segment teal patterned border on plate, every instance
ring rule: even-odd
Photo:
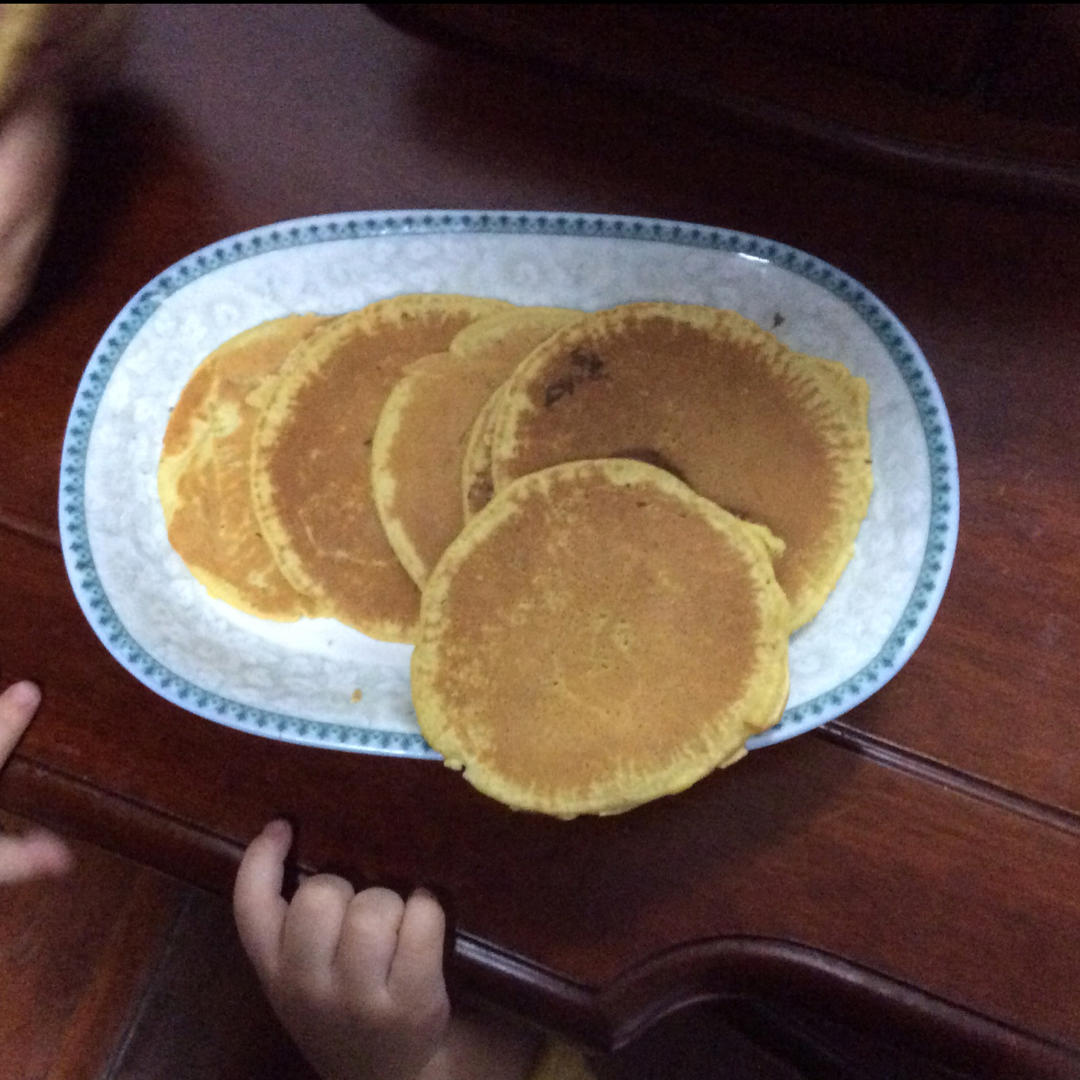
[[[98,578],[88,539],[84,499],[86,454],[97,410],[114,369],[140,328],[167,298],[194,281],[238,261],[273,251],[314,244],[392,235],[471,233],[588,237],[664,243],[751,256],[773,263],[826,289],[857,313],[888,351],[915,403],[926,441],[930,466],[932,516],[918,580],[902,615],[876,656],[846,681],[785,713],[774,727],[748,741],[751,749],[786,739],[840,716],[876,691],[901,668],[920,643],[935,615],[949,575],[958,532],[958,497],[956,452],[948,416],[938,386],[918,345],[889,309],[851,277],[817,258],[777,242],[724,229],[662,220],[560,213],[432,210],[328,215],[279,223],[240,234],[208,246],[175,264],[152,281],[123,308],[94,351],[78,389],[65,436],[61,467],[59,515],[66,568],[81,609],[109,652],[145,685],[176,705],[227,726],[302,744],[417,758],[439,758],[419,735],[316,721],[255,708],[205,690],[165,667],[134,639],[118,618]]]

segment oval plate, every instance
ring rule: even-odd
[[[917,344],[892,313],[859,283],[826,263],[785,245],[736,232],[661,220],[537,213],[412,211],[329,215],[286,222],[249,231],[203,249],[163,272],[125,306],[94,351],[79,387],[65,436],[60,489],[60,523],[66,567],[79,603],[102,642],[117,660],[154,692],[195,714],[263,736],[317,746],[416,757],[437,757],[418,733],[409,692],[409,646],[380,643],[328,619],[279,624],[250,617],[208,596],[169,545],[156,488],[157,464],[168,415],[195,366],[228,337],[265,320],[297,312],[339,313],[400,292],[456,292],[530,304],[596,309],[642,299],[698,303],[737,310],[798,351],[839,360],[868,381],[875,488],[852,561],[817,618],[792,636],[790,702],[780,722],[748,743],[755,748],[792,737],[839,716],[882,687],[909,659],[935,616],[951,567],[958,526],[957,467],[952,432],[939,389]]]

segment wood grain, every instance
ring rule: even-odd
[[[361,8],[161,5],[144,11],[123,94],[87,113],[68,195],[36,299],[0,342],[0,675],[39,678],[47,695],[39,718],[0,784],[0,805],[47,818],[75,833],[218,892],[227,891],[240,848],[272,814],[289,813],[299,825],[299,861],[346,871],[358,882],[429,883],[447,900],[459,931],[458,977],[597,1045],[625,1039],[702,985],[715,998],[751,984],[764,999],[794,986],[792,1007],[840,1008],[848,985],[872,1018],[922,1038],[941,1030],[941,1053],[969,1038],[1013,1064],[1080,1049],[1077,891],[1080,731],[1070,720],[1073,658],[1080,653],[1080,581],[1076,569],[1080,492],[1073,475],[1080,437],[1067,409],[1078,387],[1080,236],[1074,213],[938,194],[796,157],[667,102],[520,61],[468,56],[408,37]],[[565,824],[510,814],[438,766],[295,747],[228,730],[175,709],[144,688],[108,656],[74,602],[57,545],[56,505],[61,439],[76,384],[94,343],[127,297],[172,261],[230,232],[298,214],[408,205],[592,210],[671,217],[760,233],[806,249],[852,272],[897,312],[926,350],[954,420],[961,467],[961,538],[949,591],[924,644],[894,681],[829,732],[764,751],[683,795],[617,818]]]
[[[361,11],[300,13],[334,33],[333,49],[286,32],[302,16],[273,8],[206,15],[155,7],[128,77],[144,90],[90,116],[68,215],[63,220],[41,298],[4,344],[0,373],[0,460],[10,463],[0,494],[0,520],[53,537],[61,438],[78,378],[98,336],[125,300],[167,263],[231,231],[293,214],[380,205],[524,205],[661,214],[748,229],[804,247],[854,273],[894,308],[923,345],[945,394],[957,435],[963,520],[957,559],[945,602],[926,642],[897,683],[901,699],[872,699],[852,720],[880,737],[1050,805],[1080,810],[1073,765],[1080,753],[1080,730],[1057,719],[1069,695],[1068,658],[1080,649],[1079,583],[1070,555],[1080,539],[1080,492],[1066,465],[1080,454],[1080,434],[1058,407],[1078,386],[1074,358],[1080,339],[1071,300],[1080,284],[1080,232],[1069,215],[951,200],[802,165],[795,193],[785,182],[791,163],[773,151],[704,134],[677,111],[639,110],[588,84],[554,83],[527,66],[457,57],[402,35]],[[273,89],[281,109],[305,116],[293,157],[277,161],[276,111],[248,110],[239,145],[224,101],[244,100],[291,55],[291,63],[334,90],[323,99],[299,83]],[[229,63],[233,43],[242,32],[255,32],[264,49],[248,69]],[[579,108],[596,120],[588,141],[571,133]],[[208,83],[189,78],[196,57],[216,72]],[[82,224],[86,204],[101,209],[96,231]],[[362,65],[347,44],[358,36],[368,44]],[[514,94],[485,94],[490,85],[515,86]],[[1028,377],[1032,356],[1038,357],[1039,378]],[[1037,544],[1038,560],[1022,553]],[[558,170],[543,166],[557,154]]]
[[[142,859],[157,845],[169,860],[183,860],[190,841],[190,862],[175,869],[220,892],[229,889],[229,857],[272,815],[285,812],[299,824],[298,858],[310,867],[337,867],[359,882],[428,883],[448,900],[459,929],[595,989],[679,942],[723,935],[749,935],[793,941],[840,956],[994,1017],[1022,1016],[1033,1031],[1080,1042],[1080,1028],[1070,988],[1080,984],[1080,958],[1057,943],[1080,919],[1080,897],[1073,888],[1080,838],[896,771],[886,770],[815,737],[752,755],[740,768],[707,779],[684,794],[615,818],[564,823],[511,812],[481,796],[440,765],[293,747],[236,732],[190,716],[146,692],[109,660],[76,612],[53,549],[0,531],[0,560],[21,567],[21,587],[6,592],[0,618],[0,653],[46,688],[42,713],[23,746],[24,761],[0,780],[0,801],[17,807],[49,789],[33,761],[122,801],[114,811],[100,795],[98,811],[72,808],[121,851],[131,841]],[[139,839],[146,816],[162,824],[149,843]],[[177,784],[177,762],[197,763]],[[31,658],[27,642],[45,648]]]
[[[180,883],[84,843],[72,842],[77,864],[68,877],[3,890],[0,908],[0,1075],[25,1080],[99,1080],[120,1048],[141,995],[151,980],[186,891]],[[0,812],[0,827],[15,833],[29,827],[27,819]]]

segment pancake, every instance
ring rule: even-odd
[[[526,476],[499,493],[450,546],[425,586],[412,672],[413,699],[422,734],[477,789],[513,807],[564,817],[621,812],[648,800],[683,790],[715,768],[742,757],[746,738],[776,722],[786,701],[789,606],[773,574],[772,559],[783,547],[766,529],[738,520],[661,469],[635,461],[609,459],[565,464]]]
[[[265,322],[228,340],[205,359],[184,387],[167,425],[158,472],[158,488],[170,542],[193,574],[213,596],[251,614],[272,620],[292,621],[309,612],[305,600],[279,572],[272,550],[264,542],[251,504],[249,466],[252,437],[270,385],[290,350],[326,320],[316,315],[297,315]]]
[[[501,301],[435,294],[402,296],[374,303],[322,326],[291,353],[257,428],[251,465],[252,499],[263,533],[282,572],[296,590],[313,598],[317,614],[335,618],[377,639],[411,641],[419,608],[419,592],[393,553],[377,516],[371,494],[371,446],[377,419],[388,394],[408,364],[448,348],[456,334],[474,320],[511,307]]]
[[[529,352],[560,327],[580,317],[582,313],[550,308],[527,308],[482,319],[457,334],[448,351],[410,364],[385,401],[375,432],[372,451],[372,490],[378,515],[393,550],[412,579],[422,587],[441,554],[464,525],[460,488],[465,449],[471,426],[483,404]]]
[[[556,333],[525,360],[509,382],[497,417],[492,449],[492,472],[497,492],[516,478],[563,461],[613,456],[637,458],[666,468],[702,495],[746,520],[766,526],[787,544],[776,575],[792,604],[792,630],[809,621],[821,607],[851,557],[872,489],[866,384],[837,363],[796,353],[737,313],[690,305],[634,303],[593,314]]]
[[[461,492],[464,520],[468,520],[486,506],[494,494],[494,479],[492,475],[492,445],[495,421],[501,406],[505,384],[497,389],[483,405],[470,430],[462,465]]]

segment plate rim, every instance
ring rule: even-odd
[[[198,686],[169,669],[129,632],[115,612],[99,578],[90,548],[85,513],[85,465],[94,420],[112,374],[131,341],[162,303],[185,286],[232,263],[274,251],[320,243],[378,237],[444,234],[498,234],[603,238],[665,243],[758,258],[813,282],[847,304],[873,332],[890,357],[914,403],[926,444],[930,474],[930,517],[920,570],[903,611],[876,655],[846,680],[798,706],[787,708],[775,726],[747,740],[750,750],[793,738],[841,716],[876,692],[898,673],[923,640],[939,608],[952,568],[959,527],[958,465],[952,427],[939,386],[918,343],[894,313],[856,279],[823,260],[790,245],[730,229],[657,218],[552,211],[432,210],[334,212],[286,220],[246,230],[202,247],[155,276],[123,306],[92,351],[76,392],[63,439],[58,505],[62,552],[68,577],[83,614],[110,655],[149,689],[185,710],[228,727],[296,744],[418,759],[441,759],[419,733],[399,732],[308,719],[244,704]]]

